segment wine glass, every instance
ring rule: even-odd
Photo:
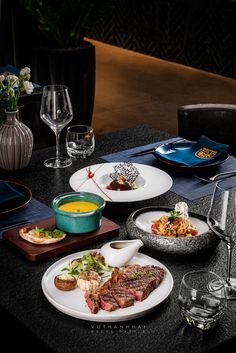
[[[60,134],[63,128],[72,120],[73,116],[72,107],[67,87],[63,85],[48,85],[43,88],[42,98],[41,101],[40,116],[43,122],[49,126],[54,132],[56,136],[56,157],[47,159],[43,162],[46,167],[57,168],[61,168],[68,167],[72,163],[69,158],[65,158],[60,156],[60,146],[59,142]]]
[[[232,253],[234,246],[236,242],[236,187],[227,190],[225,186],[224,181],[218,181],[215,186],[211,201],[210,207],[207,218],[208,224],[211,230],[222,239],[226,246],[227,252],[227,263],[226,286],[226,293],[227,299],[236,299],[236,279],[231,277],[231,267]],[[212,287],[217,286],[217,283],[211,283]]]

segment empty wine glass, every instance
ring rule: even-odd
[[[60,146],[59,142],[60,134],[63,128],[72,120],[73,116],[72,107],[67,87],[63,85],[48,85],[43,88],[41,103],[40,116],[43,122],[49,126],[54,132],[56,136],[56,157],[47,159],[43,162],[46,167],[57,168],[61,168],[68,167],[72,163],[69,158],[65,158],[60,156]]]
[[[226,287],[226,291],[227,299],[236,299],[236,279],[231,277],[231,267],[232,253],[234,246],[236,242],[236,187],[227,190],[223,181],[218,181],[215,186],[211,201],[210,207],[207,218],[208,224],[212,231],[220,237],[226,245],[227,251],[227,264]],[[217,283],[212,282],[212,287],[217,286]]]

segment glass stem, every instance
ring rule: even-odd
[[[231,286],[230,280],[231,268],[232,253],[233,247],[234,245],[229,243],[226,243],[227,249],[227,271],[226,282],[227,286],[228,286],[232,287]]]
[[[60,151],[60,142],[59,144],[60,138],[60,132],[61,132],[60,130],[56,130],[55,132],[56,138],[56,157],[57,163],[59,163]]]

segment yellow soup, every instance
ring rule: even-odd
[[[94,210],[98,208],[98,205],[92,202],[86,201],[73,201],[71,202],[65,203],[58,207],[60,210],[68,212],[88,212]]]

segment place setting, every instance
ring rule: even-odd
[[[10,229],[25,225],[36,221],[42,219],[50,217],[53,213],[51,208],[40,202],[36,199],[33,196],[31,189],[27,186],[21,183],[14,181],[4,180],[0,180],[0,192],[1,196],[0,205],[0,238]]]
[[[101,196],[108,202],[132,202],[149,199],[162,194],[169,190],[173,183],[172,179],[166,172],[154,167],[138,163],[121,162],[119,163],[103,163],[89,166],[81,169],[74,173],[70,178],[69,183],[74,191],[85,191],[97,193]],[[158,179],[158,183],[154,182]]]
[[[214,187],[214,180],[208,179],[217,175],[217,180],[223,177],[227,177],[227,184],[229,188],[236,185],[236,177],[233,175],[236,174],[236,159],[229,154],[230,148],[228,145],[219,143],[210,139],[205,136],[201,136],[197,142],[187,141],[182,138],[177,137],[162,141],[152,144],[110,154],[100,157],[108,162],[129,161],[133,163],[138,162],[163,170],[169,174],[173,180],[173,184],[170,190],[190,201],[212,194]]]
[[[70,316],[85,320],[99,322],[115,322],[132,320],[148,314],[160,305],[171,293],[173,286],[173,278],[170,272],[164,264],[148,256],[138,252],[138,250],[143,244],[135,240],[126,240],[122,241],[113,241],[105,244],[99,249],[88,250],[72,254],[59,260],[46,270],[42,279],[42,289],[44,294],[50,303],[57,309]],[[119,263],[116,261],[119,256]]]

